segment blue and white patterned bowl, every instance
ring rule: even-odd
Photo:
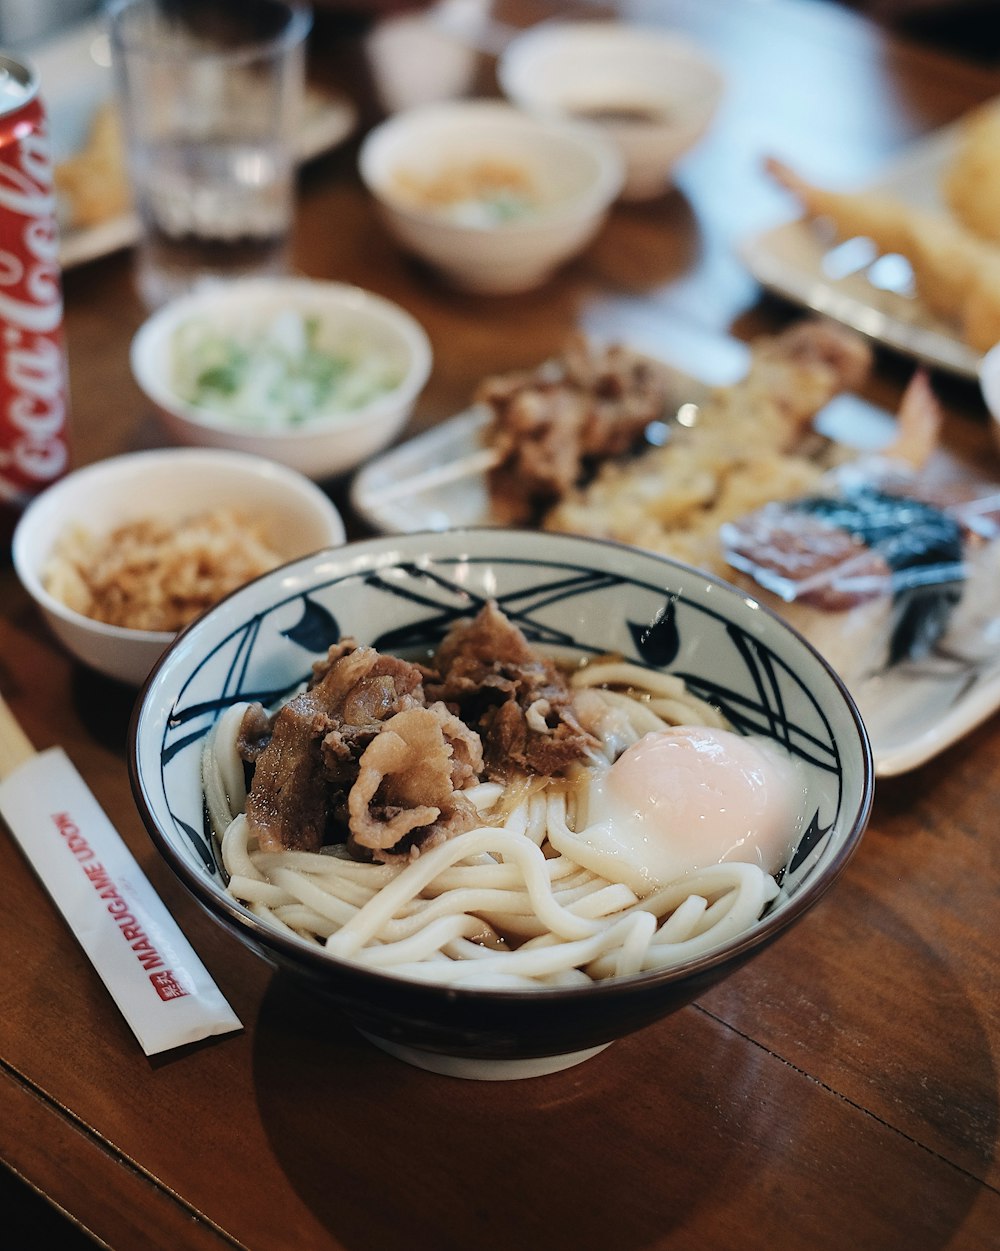
[[[867,734],[847,690],[820,656],[782,621],[736,590],[691,568],[617,544],[559,535],[493,529],[386,537],[355,543],[294,562],[236,592],[182,633],[151,676],[136,709],[131,730],[130,767],[134,796],[153,840],[186,887],[224,928],[274,965],[292,971],[338,1003],[361,1031],[391,1053],[434,1071],[485,1078],[531,1075],[564,1067],[681,1007],[739,967],[804,915],[836,880],[863,836],[873,796],[873,768]],[[644,665],[681,675],[696,694],[717,704],[737,729],[778,739],[800,757],[807,771],[812,817],[782,875],[782,892],[755,926],[720,949],[675,968],[579,987],[527,991],[437,987],[352,965],[266,925],[227,895],[203,816],[199,754],[212,723],[233,701],[257,698],[267,705],[290,694],[330,644],[348,634],[390,653],[427,655],[454,620],[473,615],[492,597],[534,642],[584,656],[615,652]]]

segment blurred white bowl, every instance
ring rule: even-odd
[[[478,51],[468,42],[452,35],[445,12],[452,11],[459,17],[467,11],[474,22],[478,21],[478,11],[484,9],[484,0],[472,0],[473,9],[469,10],[467,0],[439,0],[432,6],[412,11],[404,7],[400,12],[390,13],[373,24],[364,41],[366,59],[378,100],[384,112],[389,113],[437,101],[459,98],[470,92],[478,67]]]
[[[404,426],[431,372],[432,350],[426,333],[413,317],[393,302],[351,285],[305,279],[261,278],[220,283],[171,302],[152,315],[137,332],[131,347],[131,365],[137,383],[155,406],[172,439],[184,444],[225,448],[262,455],[320,480],[348,471],[391,442]],[[395,383],[359,406],[305,420],[299,424],[278,423],[264,411],[251,422],[221,411],[189,403],[178,394],[175,370],[176,335],[188,323],[205,322],[209,335],[221,337],[265,333],[283,312],[318,321],[317,346],[328,353],[368,354],[373,361],[384,362]]]
[[[997,344],[982,357],[979,367],[979,381],[982,394],[991,418],[991,430],[996,444],[1000,448],[1000,344]]]
[[[513,103],[544,118],[583,118],[597,125],[619,148],[627,164],[622,199],[638,201],[661,195],[669,188],[675,163],[702,137],[715,115],[723,93],[723,74],[692,41],[661,29],[636,27],[610,22],[551,22],[539,24],[513,39],[498,61],[497,78],[503,91]]]
[[[359,167],[362,178],[377,203],[388,229],[402,246],[437,269],[454,287],[481,294],[513,294],[538,287],[565,261],[582,251],[598,232],[623,183],[623,163],[615,147],[594,128],[563,120],[532,117],[503,102],[475,100],[426,105],[396,114],[373,129],[360,147]],[[475,184],[493,173],[525,190],[524,201],[504,210]],[[470,189],[471,193],[448,198],[441,191],[445,183]]]
[[[113,679],[140,686],[159,657],[177,635],[173,632],[130,629],[99,622],[70,609],[46,589],[43,573],[58,541],[74,526],[98,537],[123,524],[145,518],[176,521],[209,508],[228,507],[250,512],[264,527],[268,542],[284,561],[344,543],[345,531],[339,512],[320,488],[299,473],[254,456],[221,450],[195,449],[165,449],[121,455],[78,470],[46,489],[23,513],[13,539],[13,562],[20,581],[32,597],[55,636],[78,660]]]

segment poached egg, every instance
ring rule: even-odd
[[[612,880],[626,883],[641,897],[691,871],[727,861],[750,862],[772,874],[786,862],[803,827],[807,800],[805,774],[794,757],[773,741],[714,727],[679,726],[649,733],[627,750],[608,768],[592,775],[578,799],[580,858],[592,870]]]

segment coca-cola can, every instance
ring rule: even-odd
[[[68,378],[64,338],[61,275],[52,160],[47,119],[40,96],[37,75],[28,64],[0,52],[0,543],[4,552],[9,553],[9,536],[18,517],[30,500],[67,470],[69,459],[68,420]]]

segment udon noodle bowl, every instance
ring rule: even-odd
[[[272,710],[247,702],[235,704],[216,723],[202,756],[206,807],[232,895],[268,924],[337,957],[401,977],[454,986],[543,987],[574,985],[674,966],[714,950],[751,928],[778,895],[781,871],[807,822],[805,781],[793,757],[770,740],[737,734],[715,707],[690,693],[679,678],[606,656],[563,668],[538,650],[491,604],[473,621],[457,626],[425,664],[385,656],[348,640],[334,647],[301,690]]]

